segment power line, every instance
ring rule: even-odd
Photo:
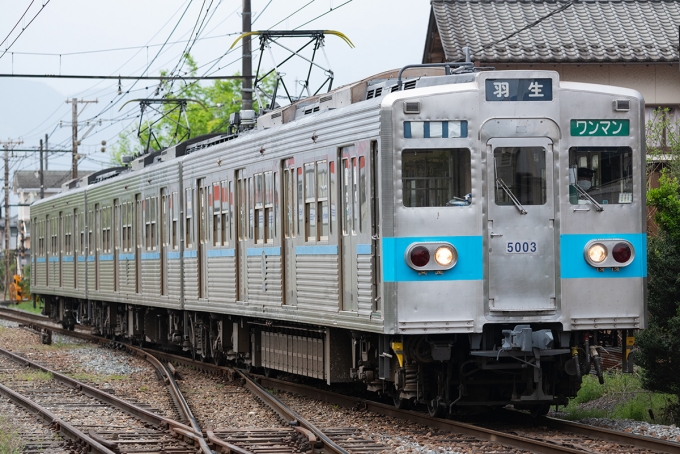
[[[1,56],[0,54],[0,60],[14,44],[24,32],[44,9],[47,4],[49,4],[50,0],[47,0],[45,4],[43,4],[41,8],[26,26],[24,26],[19,34],[5,50]]]
[[[39,78],[62,79],[87,79],[120,80],[133,80],[137,81],[142,80],[175,80],[179,78],[190,80],[199,80],[208,79],[212,80],[227,79],[243,79],[245,76],[159,76],[120,76],[88,75],[68,75],[40,74],[0,74],[0,78]]]
[[[3,43],[4,44],[11,34],[16,28],[23,19],[30,8],[34,2],[34,0],[32,0],[22,15],[14,26],[0,44],[1,47]]]

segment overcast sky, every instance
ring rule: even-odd
[[[242,0],[0,0],[0,62],[0,74],[125,75],[141,75],[148,66],[150,75],[175,68],[196,24],[201,31],[190,52],[199,65],[198,74],[231,75],[241,70],[240,48],[225,55],[241,30]],[[323,29],[341,31],[355,44],[353,49],[336,36],[326,36],[325,54],[335,75],[334,87],[360,79],[382,71],[421,62],[430,8],[429,0],[281,0],[252,0],[253,30]],[[0,140],[23,138],[23,147],[36,147],[40,138],[49,133],[50,148],[71,149],[71,106],[65,100],[75,97],[99,102],[87,105],[79,117],[81,136],[88,128],[87,119],[102,120],[83,141],[80,151],[85,157],[80,164],[80,169],[98,169],[108,164],[109,156],[100,152],[102,139],[110,146],[117,141],[119,133],[135,124],[139,108],[131,103],[118,110],[127,100],[154,96],[155,82],[122,80],[122,91],[132,90],[128,96],[118,97],[118,81],[0,78]],[[297,79],[304,79],[308,67],[290,62],[281,68],[289,87],[294,87]],[[37,154],[18,155],[12,159],[12,171],[39,169]],[[70,155],[50,157],[49,170],[65,170],[70,168]],[[280,42],[292,48],[307,42],[299,40]],[[266,52],[262,65],[271,68],[272,58]],[[281,60],[283,50],[273,48],[274,59]],[[322,52],[316,60],[322,67],[328,65]],[[258,48],[258,40],[253,40],[253,49]]]

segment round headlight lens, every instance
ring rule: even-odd
[[[592,262],[596,263],[600,263],[604,261],[607,256],[607,251],[605,247],[601,244],[596,244],[591,245],[587,252],[588,257]]]
[[[425,247],[421,246],[417,246],[412,249],[410,253],[411,262],[414,266],[418,267],[422,267],[428,264],[430,260],[430,255],[429,250]]]
[[[615,260],[619,263],[624,263],[630,260],[632,255],[632,251],[629,245],[625,243],[617,243],[614,247],[612,251],[612,255]]]
[[[447,246],[441,246],[436,249],[434,257],[436,263],[441,266],[445,267],[451,265],[452,261],[453,263],[454,255],[453,250]]]

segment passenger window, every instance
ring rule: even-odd
[[[177,239],[178,235],[178,214],[179,208],[177,204],[178,199],[177,192],[173,192],[171,196],[170,203],[170,210],[172,214],[172,225],[171,229],[172,241],[172,249],[178,249],[178,243]]]
[[[317,238],[320,240],[328,240],[330,228],[329,227],[329,220],[330,214],[328,210],[328,201],[329,197],[328,184],[328,168],[327,161],[317,161],[317,190],[318,194],[317,201],[317,211],[319,218],[317,233]]]
[[[305,199],[305,225],[306,241],[316,241],[316,225],[317,221],[316,206],[316,190],[315,167],[315,163],[309,163],[304,165]]]
[[[628,147],[572,147],[569,151],[569,199],[571,204],[591,204],[589,197],[602,204],[625,204],[633,202],[633,190],[632,149]]]
[[[405,150],[402,154],[402,173],[403,203],[405,207],[427,207],[466,206],[471,204],[471,164],[470,151],[466,149],[424,149],[420,150]]]
[[[210,207],[209,208],[212,214],[213,222],[212,242],[213,246],[218,246],[222,244],[222,240],[221,238],[223,231],[221,227],[221,196],[222,194],[221,185],[217,184],[213,184],[212,191],[209,202]]]
[[[193,194],[193,190],[190,188],[186,189],[185,196],[185,231],[184,231],[186,247],[191,249],[193,246],[192,225],[193,213],[192,208]]]
[[[544,147],[500,147],[494,149],[494,159],[496,183],[495,188],[495,204],[500,205],[515,205],[512,198],[515,197],[521,205],[543,205],[547,202],[546,185],[546,153]]]

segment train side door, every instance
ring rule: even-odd
[[[136,194],[135,197],[134,233],[135,255],[135,293],[141,293],[141,265],[142,243],[142,222],[143,204],[141,194]]]
[[[554,212],[553,143],[547,138],[530,139],[490,139],[487,145],[488,214],[489,312],[526,312],[555,310],[556,280]]]
[[[370,142],[366,141],[354,145],[341,148],[339,153],[340,203],[340,234],[342,270],[342,299],[341,310],[348,311],[362,311],[371,312],[373,304],[373,268],[371,231],[370,220],[370,189],[367,185],[371,178],[369,172]]]
[[[169,214],[170,213],[169,206],[169,197],[167,188],[161,188],[161,209],[160,232],[159,244],[160,250],[160,277],[161,281],[160,286],[160,294],[164,296],[168,294],[167,281],[167,256],[168,236]]]
[[[297,305],[296,274],[296,260],[295,245],[297,233],[296,228],[297,210],[296,183],[298,175],[292,158],[282,161],[283,206],[282,215],[283,234],[284,295],[284,304],[293,306]],[[302,177],[301,173],[302,168],[300,168],[300,180]]]
[[[197,241],[197,264],[199,291],[198,298],[207,298],[207,282],[206,257],[207,229],[208,216],[207,213],[208,205],[207,198],[211,188],[205,185],[205,180],[201,179],[197,181],[198,195],[197,206],[198,212],[195,218],[198,223],[195,228],[198,236]]]
[[[247,301],[247,264],[246,257],[247,241],[249,237],[249,208],[247,204],[248,198],[248,180],[243,169],[236,171],[236,236],[237,240],[236,253],[236,264],[238,271],[238,288],[237,301]]]
[[[95,238],[95,255],[94,259],[95,269],[95,290],[100,290],[100,268],[99,259],[101,243],[100,239],[101,237],[101,209],[99,204],[95,204],[95,230],[94,234]]]
[[[110,243],[109,247],[113,255],[113,292],[119,292],[119,247],[121,211],[121,207],[119,199],[114,199],[113,204],[113,214]]]

